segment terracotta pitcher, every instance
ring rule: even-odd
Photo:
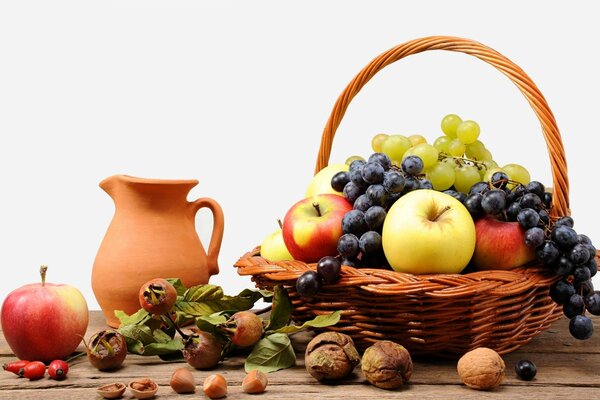
[[[99,186],[111,196],[115,204],[115,213],[95,258],[92,275],[92,288],[109,326],[116,327],[120,324],[113,311],[119,309],[131,314],[139,309],[138,293],[142,284],[153,278],[180,278],[187,287],[208,282],[210,276],[219,273],[217,259],[223,235],[224,221],[222,210],[217,202],[209,198],[201,198],[191,202],[186,201],[189,191],[198,184],[198,180],[167,180],[138,178],[124,175],[114,175],[102,181]],[[207,254],[195,230],[195,214],[205,206],[212,211],[214,222]]]

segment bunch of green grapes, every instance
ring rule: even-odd
[[[490,181],[492,175],[497,172],[504,172],[512,182],[511,185],[518,183],[525,185],[530,182],[530,175],[526,168],[518,164],[508,164],[501,167],[494,160],[492,154],[479,139],[481,130],[477,122],[470,120],[462,120],[458,115],[448,114],[441,120],[441,129],[443,133],[430,145],[422,135],[407,136],[396,134],[392,135],[380,134],[373,137],[371,144],[374,151],[386,154],[392,161],[393,165],[399,166],[404,159],[412,154],[422,158],[424,166],[423,173],[431,183],[434,189],[439,191],[452,190],[462,193],[467,193],[474,184],[481,181]]]

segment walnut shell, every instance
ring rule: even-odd
[[[502,383],[504,376],[505,364],[499,354],[493,350],[485,347],[481,347],[464,354],[459,360],[457,366],[457,371],[464,384],[471,388],[481,390],[488,390],[498,386]]]
[[[369,383],[377,387],[385,389],[398,389],[411,378],[413,365],[409,352],[401,345],[388,340],[379,341],[367,348],[363,354],[361,368]]]
[[[360,361],[360,357],[350,336],[341,333],[333,332],[325,332],[318,335],[311,340],[307,346],[305,354],[305,366],[310,375],[319,381],[324,380],[334,380],[342,378],[350,374]]]

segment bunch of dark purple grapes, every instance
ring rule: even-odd
[[[573,229],[574,221],[570,216],[564,216],[552,222],[549,215],[552,204],[552,194],[545,191],[543,183],[535,181],[523,185],[510,181],[505,173],[499,172],[492,175],[490,182],[480,182],[473,185],[468,195],[446,192],[461,200],[475,219],[488,214],[500,219],[518,222],[525,231],[525,244],[536,250],[537,257],[548,269],[561,278],[550,288],[550,296],[558,304],[563,306],[563,312],[570,320],[569,329],[572,336],[582,340],[591,337],[593,333],[593,324],[591,319],[584,314],[586,310],[594,315],[600,315],[600,291],[594,291],[591,279],[599,270],[595,259],[596,249],[587,235],[579,234]]]
[[[389,208],[403,195],[411,191],[419,189],[432,189],[431,182],[420,175],[423,169],[423,160],[417,156],[408,156],[401,162],[401,168],[392,165],[390,158],[382,153],[374,153],[366,160],[356,160],[351,163],[348,171],[339,172],[332,177],[331,185],[335,190],[343,192],[344,196],[353,206],[353,210],[347,213],[342,220],[342,228],[344,233],[339,240],[337,248],[343,264],[356,267],[389,267],[383,252],[381,236],[382,228]]]

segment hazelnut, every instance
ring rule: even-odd
[[[253,370],[248,373],[242,382],[242,388],[245,393],[253,394],[260,393],[264,392],[268,384],[268,380],[267,375],[263,372],[259,370]]]
[[[457,366],[457,371],[464,384],[473,389],[484,390],[491,389],[501,384],[504,378],[504,374],[505,364],[499,354],[493,350],[485,347],[481,347],[464,354],[459,360]]]
[[[388,340],[379,341],[367,348],[363,354],[361,368],[367,380],[374,386],[385,389],[395,389],[400,388],[403,384],[409,380],[412,374],[413,364],[409,352],[401,345]]]
[[[325,332],[316,336],[308,343],[305,354],[305,366],[310,375],[319,381],[324,380],[336,380],[348,376],[360,361],[359,355],[350,336],[341,333],[333,332]]]
[[[193,376],[191,372],[186,368],[179,368],[174,371],[171,377],[170,382],[170,386],[177,394],[194,393],[195,391],[195,381]]]
[[[211,399],[215,399],[225,397],[227,394],[227,381],[222,375],[218,374],[213,374],[206,378],[203,384],[203,390],[206,396],[207,396]]]

